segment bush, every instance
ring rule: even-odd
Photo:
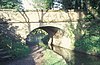
[[[24,44],[20,42],[16,42],[18,43],[13,43],[15,44],[11,47],[13,48],[8,51],[12,54],[12,58],[16,59],[17,58],[21,58],[26,56],[30,53],[30,49],[28,48],[29,47]]]
[[[95,21],[96,22],[91,22],[87,25],[84,27],[86,27],[85,31],[86,31],[84,35],[83,35],[81,39],[77,40],[75,45],[77,50],[79,50],[85,52],[89,54],[96,55],[100,54],[100,23]]]
[[[20,36],[14,33],[16,32],[13,31],[16,31],[13,26],[10,28],[8,22],[7,24],[7,20],[3,18],[0,18],[0,23],[3,23],[1,24],[0,25],[0,49],[4,49],[8,54],[9,56],[10,54],[11,58],[16,59],[16,58],[20,58],[26,56],[27,56],[30,51],[30,50],[25,44],[21,42]]]
[[[13,59],[20,58],[27,56],[29,54],[30,50],[28,47],[29,46],[27,46],[23,43],[20,41],[15,41],[10,37],[6,36],[8,35],[1,35],[0,37],[0,39],[3,39],[0,41],[0,48],[2,48],[8,52],[12,57]],[[1,37],[2,36],[2,38]]]

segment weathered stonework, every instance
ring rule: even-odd
[[[65,48],[74,49],[74,45],[75,39],[77,39],[81,36],[80,32],[82,31],[79,31],[78,27],[79,23],[76,21],[80,18],[80,14],[76,12],[66,12],[62,11],[56,12],[50,11],[48,12],[44,15],[43,16],[43,21],[45,22],[41,23],[38,21],[42,19],[41,18],[42,15],[40,14],[45,12],[38,12],[34,11],[28,12],[24,12],[8,11],[0,11],[0,16],[1,18],[5,18],[8,19],[8,23],[11,24],[10,27],[16,27],[16,34],[20,35],[22,37],[23,41],[26,39],[28,34],[30,34],[31,31],[39,27],[43,27],[48,26],[56,27],[62,29],[64,32],[65,33],[61,36],[59,36],[60,35],[62,34],[58,33],[59,34],[58,36],[57,38],[55,35],[53,42],[54,45],[60,46]],[[83,15],[82,13],[81,15]]]

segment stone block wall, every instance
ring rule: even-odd
[[[84,16],[83,12],[74,12],[73,10],[67,11],[69,12],[61,11],[50,11],[46,12],[36,11],[31,11],[21,12],[23,11],[19,12],[21,11],[11,10],[0,10],[0,17],[5,17],[6,19],[10,19],[9,22],[39,22],[40,19],[41,21],[41,17],[43,21],[46,22],[60,22],[73,21],[77,21],[79,19],[84,17]]]
[[[60,37],[59,38],[55,38],[54,43],[54,44],[56,43],[56,45],[60,46],[65,48],[74,49],[74,43],[76,39],[80,38],[81,34],[82,36],[81,32],[83,32],[78,28],[80,28],[79,25],[80,25],[77,20],[80,18],[84,17],[83,13],[81,12],[82,13],[72,11],[68,12],[60,11],[52,12],[54,11],[49,11],[45,13],[46,12],[42,12],[38,11],[40,12],[32,11],[24,12],[20,12],[12,10],[8,11],[3,10],[1,11],[0,12],[0,18],[4,18],[9,20],[7,22],[12,25],[8,26],[11,27],[16,27],[16,31],[15,33],[21,36],[24,41],[26,39],[28,34],[37,27],[39,27],[40,23],[39,24],[39,20],[41,20],[41,16],[42,16],[41,14],[43,14],[43,21],[46,22],[48,26],[52,24],[54,25],[52,26],[57,26],[57,22],[65,22],[63,23],[62,24],[58,26],[58,28],[62,27],[64,28],[60,28],[64,30],[64,36],[60,38]],[[61,42],[61,44],[58,43],[58,44],[55,42],[59,42],[57,41]],[[49,21],[50,24],[48,24]],[[60,39],[60,41],[58,40]]]

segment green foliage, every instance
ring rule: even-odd
[[[9,28],[9,24],[7,23],[6,19],[2,19],[4,18],[0,19],[0,23],[3,23],[1,24],[0,25],[0,48],[5,50],[11,55],[13,59],[20,58],[26,56],[27,56],[30,51],[28,47],[23,43],[21,42],[20,37],[21,36],[16,35],[14,31],[15,31],[14,27]]]
[[[62,0],[62,4],[63,4],[65,9],[72,9],[73,7],[73,3],[71,3],[76,1],[70,0]],[[75,6],[75,5],[74,4],[74,6]]]
[[[100,13],[100,0],[88,0],[88,2],[91,8],[95,10],[95,12],[97,12],[99,17]],[[95,14],[94,13],[94,15],[95,15]]]
[[[21,42],[16,42],[11,40],[13,39],[9,38],[11,39],[4,37],[3,40],[1,40],[0,44],[1,42],[0,47],[2,48],[6,50],[7,50],[7,52],[11,55],[13,59],[20,58],[27,56],[29,54],[30,50],[28,47],[29,46],[27,46]],[[6,35],[5,34],[5,36],[6,36]]]
[[[40,45],[44,46],[44,45],[45,44],[46,45],[48,45],[49,37],[48,33],[45,31],[41,29],[36,29],[32,31],[27,37],[27,44],[30,45],[37,45],[35,44]],[[44,44],[41,44],[43,43],[44,43]]]
[[[84,18],[85,22],[86,20],[87,22],[92,20],[93,18],[94,20],[94,16],[92,14],[88,13]]]
[[[6,9],[4,8],[9,9],[13,9],[18,8],[18,7],[20,3],[18,0],[0,0],[0,8],[2,8]]]
[[[89,4],[93,7],[92,8],[96,9],[98,7],[99,1],[100,0],[88,0]]]
[[[83,34],[82,38],[77,41],[75,45],[76,47],[76,49],[81,50],[89,54],[97,55],[100,54],[100,23],[97,21],[93,22],[91,22],[86,25],[86,31],[84,35]]]
[[[53,0],[34,0],[32,1],[36,3],[35,7],[41,9],[50,9],[51,6],[53,2]]]
[[[48,9],[50,9],[53,4],[53,0],[45,0],[46,6],[45,8]]]
[[[2,39],[0,42],[0,47],[6,50],[7,50],[7,52],[11,55],[13,59],[24,57],[28,55],[30,51],[31,50],[27,47],[29,46],[27,46],[21,42],[19,42],[12,40],[12,38],[11,37],[7,37],[7,35],[2,35],[1,34],[0,38],[1,39]],[[4,37],[1,38],[1,36],[2,36]]]
[[[30,49],[28,48],[29,47],[24,44],[20,42],[16,42],[16,44],[15,42],[10,50],[9,51],[11,55],[12,53],[12,58],[16,59],[17,58],[21,58],[26,56],[30,53]]]
[[[43,47],[44,49],[48,49],[49,47],[43,43],[39,43],[39,46]]]

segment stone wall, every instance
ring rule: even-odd
[[[43,14],[43,21],[47,23],[42,23],[42,26],[52,26],[60,28],[63,30],[64,30],[64,34],[63,37],[56,38],[55,37],[53,42],[55,46],[55,43],[57,44],[56,45],[59,46],[70,49],[72,49],[70,50],[74,49],[74,43],[76,39],[79,39],[82,34],[81,33],[82,31],[80,29],[80,25],[78,21],[76,21],[80,18],[84,17],[83,13],[76,12],[72,11],[68,12],[60,11],[54,11],[56,12],[52,11],[49,11],[46,13],[38,11],[40,12],[33,11],[27,12],[20,12],[12,10],[8,11],[2,10],[4,11],[0,11],[0,18],[4,18],[8,19],[8,23],[12,25],[9,26],[9,28],[11,27],[15,27],[13,28],[17,30],[16,31],[15,33],[21,36],[23,40],[24,41],[27,37],[27,36],[31,31],[40,26],[39,20],[41,20],[41,16],[42,16],[41,14]],[[58,42],[60,42],[60,44],[58,43],[55,42]]]
[[[45,12],[37,11],[39,12],[35,11],[30,11],[22,12],[14,10],[0,10],[0,17],[5,17],[6,19],[10,19],[9,22],[39,22],[40,19],[41,21],[41,17],[43,21],[46,22],[61,22],[65,21],[63,22],[68,21],[76,21],[80,18],[83,18],[84,16],[83,12],[75,12],[72,10],[68,11],[70,12],[60,11],[51,11]]]

